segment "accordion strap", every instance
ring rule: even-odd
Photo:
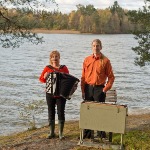
[[[53,66],[49,65],[46,67],[48,67],[54,71],[55,71],[55,68]],[[58,70],[62,69],[65,65],[60,65],[59,69]]]

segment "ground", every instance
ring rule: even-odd
[[[0,150],[75,150],[80,149],[78,145],[77,147],[77,143],[79,142],[78,136],[79,138],[79,125],[78,127],[79,122],[77,121],[68,121],[70,122],[66,122],[65,127],[64,134],[65,132],[65,139],[61,141],[57,138],[53,139],[48,139],[46,138],[48,134],[49,130],[49,127],[47,126],[32,131],[28,131],[16,134],[14,134],[8,137],[0,137]],[[150,126],[150,114],[143,114],[141,115],[129,115],[127,118],[127,125],[126,123],[127,130],[125,131],[136,130],[140,130],[148,128],[149,130]],[[56,133],[58,136],[58,129],[56,125]]]

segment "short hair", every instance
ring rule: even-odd
[[[60,59],[60,54],[57,50],[53,50],[50,54],[50,57],[51,59],[54,54],[59,56]]]
[[[95,42],[99,44],[100,44],[101,49],[102,47],[102,45],[101,40],[97,39],[95,39],[92,41],[92,45],[94,41]]]

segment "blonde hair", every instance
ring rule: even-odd
[[[92,44],[95,42],[99,44],[102,49],[102,42],[98,39],[94,39],[92,42]]]
[[[53,50],[50,54],[50,63],[52,66],[52,62],[51,59],[53,55],[57,55],[59,58],[60,60],[60,54],[57,50]]]

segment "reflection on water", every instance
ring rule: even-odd
[[[44,36],[45,42],[41,45],[31,45],[27,43],[23,45],[18,49],[5,49],[1,48],[0,55],[0,96],[0,108],[1,112],[0,117],[0,134],[8,134],[17,131],[27,129],[23,126],[23,122],[18,118],[19,114],[18,107],[16,104],[18,102],[27,102],[34,100],[45,100],[45,93],[44,91],[45,85],[40,83],[38,80],[38,78],[44,67],[48,64],[49,60],[49,52],[54,49],[60,50],[61,56],[61,64],[67,65],[69,69],[71,74],[79,78],[80,79],[81,75],[82,63],[85,57],[91,54],[91,41],[96,38],[102,39],[103,48],[102,52],[110,59],[113,67],[114,73],[116,77],[114,85],[117,89],[118,99],[118,104],[127,104],[129,109],[129,113],[145,113],[150,112],[150,100],[149,102],[150,96],[149,92],[150,90],[150,82],[149,78],[150,74],[150,70],[148,66],[141,68],[134,65],[134,61],[135,55],[131,48],[137,44],[132,35],[94,35],[58,34],[40,34]],[[70,101],[67,101],[66,108],[66,120],[70,120],[79,119],[79,111],[81,100],[82,102],[81,96],[80,83],[78,88]],[[37,120],[39,125],[43,125],[47,124],[47,107],[45,102],[45,109],[42,114],[37,116]]]

